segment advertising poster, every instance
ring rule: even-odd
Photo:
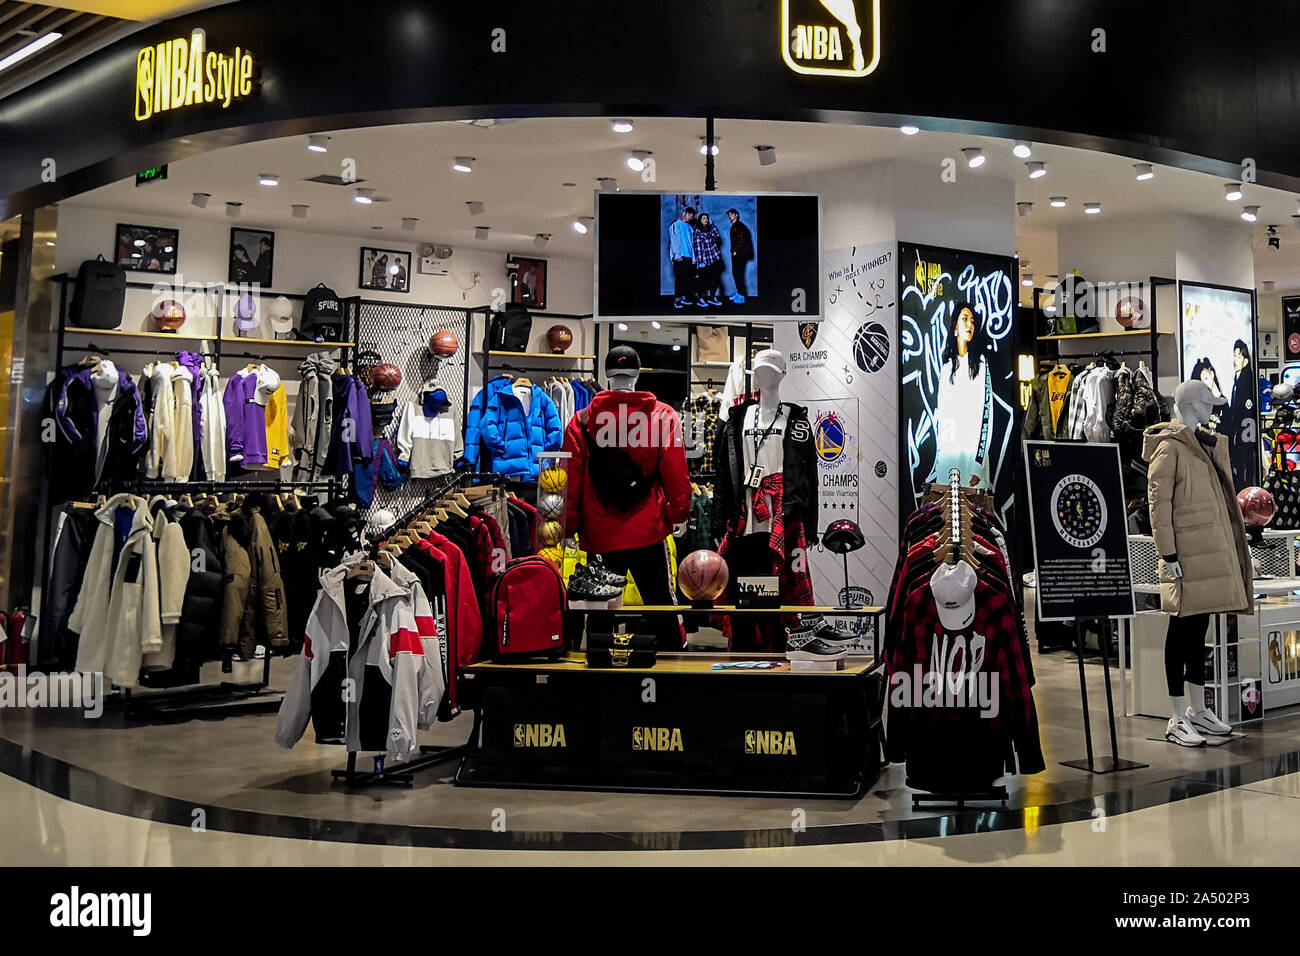
[[[1007,257],[899,243],[898,252],[902,453],[906,472],[900,520],[916,509],[930,483],[947,483],[952,468],[959,470],[964,485],[992,492],[999,517],[1009,530],[1012,524],[1017,439],[1018,387],[1012,331],[1016,301],[1015,262]]]
[[[825,251],[823,257],[824,321],[774,324],[774,347],[788,356],[788,374],[782,389],[783,400],[808,406],[818,455],[819,533],[838,519],[851,519],[861,527],[866,547],[848,556],[850,589],[844,594],[844,559],[819,546],[812,549],[811,568],[817,604],[870,607],[884,602],[897,556],[898,494],[896,416],[886,411],[897,403],[897,313],[894,295],[895,248],[892,242]],[[866,629],[872,623],[866,619],[845,618],[832,621],[839,627]]]
[[[1300,360],[1300,296],[1290,296],[1281,298],[1281,313],[1283,337],[1283,346],[1286,362],[1292,362]]]
[[[1135,614],[1125,504],[1117,444],[1029,441],[1024,442],[1037,587],[1036,592],[1039,620],[1060,621],[1082,618],[1131,617]]]
[[[1180,283],[1180,303],[1183,381],[1200,378],[1217,395],[1228,399],[1228,404],[1217,408],[1211,422],[1211,428],[1228,439],[1234,486],[1239,490],[1260,483],[1261,457],[1257,363],[1254,355],[1255,329],[1254,295],[1248,290]]]

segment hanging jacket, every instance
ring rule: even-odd
[[[77,602],[67,626],[80,635],[76,660],[77,671],[104,674],[105,680],[124,688],[137,687],[143,654],[162,650],[156,553],[148,504],[144,499],[121,493],[111,498],[95,512],[98,525]],[[125,541],[115,540],[125,530]],[[129,525],[122,520],[129,513]]]
[[[228,456],[226,431],[227,423],[219,372],[215,365],[209,364],[202,368],[200,375],[201,456],[207,481],[225,481]]]
[[[446,650],[442,647],[446,634],[439,634],[433,608],[417,576],[399,561],[393,561],[388,573],[393,583],[408,593],[423,653],[420,659],[418,728],[429,729],[436,721],[439,708],[446,690],[443,662]]]
[[[204,457],[202,441],[202,384],[203,356],[197,352],[183,351],[177,354],[178,361],[190,373],[191,391],[189,407],[191,411],[193,460],[189,480],[203,480],[206,474],[206,462]]]
[[[221,644],[228,650],[236,649],[245,660],[252,660],[257,645],[261,644],[268,649],[286,647],[288,643],[286,602],[276,547],[259,507],[246,499],[244,508],[231,517],[222,537],[225,563],[225,584],[221,617]]]
[[[36,666],[47,672],[73,669],[79,639],[67,624],[81,588],[94,537],[99,524],[94,508],[68,506],[57,532],[48,579],[42,590],[43,608],[38,619],[39,631]]]
[[[564,450],[570,453],[566,507],[566,535],[580,537],[584,550],[597,554],[643,547],[663,542],[676,524],[686,521],[689,514],[691,490],[678,413],[648,392],[600,391],[586,410],[572,418],[565,430]],[[629,440],[636,444],[618,444],[644,475],[657,477],[648,494],[629,511],[620,511],[606,504],[590,476],[589,442],[602,441],[602,437]]]
[[[190,479],[194,458],[193,377],[188,367],[163,361],[146,365],[143,370],[142,381],[148,380],[152,407],[149,420],[150,441],[142,464],[144,477],[176,482]]]
[[[293,481],[316,481],[322,473],[332,434],[333,410],[334,405],[332,375],[336,365],[327,352],[309,354],[300,365],[301,383],[290,435],[294,459]]]
[[[288,412],[285,388],[277,375],[274,380],[276,386],[268,391],[269,380],[264,384],[259,380],[259,393],[266,394],[265,413],[267,459],[265,467],[269,470],[279,471],[283,468],[287,468],[291,458],[288,434]]]
[[[312,536],[311,518],[307,510],[300,509],[281,511],[267,524],[278,555],[281,577],[285,590],[287,631],[290,648],[296,653],[301,647],[307,619],[314,603],[319,586],[319,575]]]
[[[363,385],[355,376],[336,374],[332,376],[333,404],[332,434],[324,466],[325,474],[341,475],[350,474],[358,464],[369,462],[373,455],[374,439],[369,400]]]
[[[381,485],[388,491],[395,491],[405,483],[407,477],[398,467],[397,454],[388,440],[383,438],[374,438],[371,461],[355,464],[352,474],[351,492],[353,497],[360,506],[368,509],[372,505],[376,488]]]
[[[496,393],[511,386],[511,378],[505,375],[498,375],[489,380],[478,392],[471,403],[467,412],[464,445],[464,459],[470,470],[487,472],[492,470],[492,454],[484,450],[482,446],[481,422],[485,412],[492,403]]]
[[[344,744],[350,752],[375,751],[401,762],[415,752],[420,706],[420,684],[423,654],[409,594],[377,567],[368,585],[367,603],[358,620],[349,622],[345,590],[360,586],[362,581],[345,579],[348,571],[364,556],[358,552],[322,576],[322,588],[309,619],[303,657],[283,701],[276,722],[275,740],[282,747],[293,748],[311,720],[318,744]]]
[[[1038,376],[1032,386],[1029,404],[1026,410],[1022,427],[1023,436],[1027,438],[1053,440],[1058,437],[1061,416],[1072,375],[1068,370],[1053,369]]]
[[[235,372],[227,383],[223,398],[223,404],[226,416],[227,457],[229,462],[241,468],[266,464],[266,424],[265,407],[257,402],[258,376],[258,365]]]
[[[527,411],[513,388],[501,388],[494,394],[482,417],[480,428],[483,443],[492,456],[491,471],[525,481],[536,481],[539,474],[538,456],[543,452],[560,448],[563,433],[555,407],[542,388],[528,385],[530,399]]]
[[[436,551],[444,566],[447,601],[448,636],[447,716],[453,716],[459,712],[459,670],[477,660],[483,632],[482,618],[467,555],[446,536],[434,530],[414,546],[429,551]]]
[[[218,550],[220,536],[213,520],[195,510],[179,518],[178,524],[182,532],[190,567],[176,632],[176,655],[173,666],[186,684],[196,682],[199,669],[204,661],[217,659],[220,652],[220,633],[224,593],[224,570]],[[195,680],[186,680],[192,674]]]
[[[92,381],[92,368],[88,366],[71,366],[58,370],[46,393],[43,417],[53,419],[56,425],[49,478],[51,500],[57,502],[85,498],[95,489],[113,490],[135,482],[139,459],[144,453],[148,439],[148,430],[138,389],[125,372],[118,370],[119,380],[115,396],[108,408],[109,419],[103,472],[96,478],[97,451],[96,447],[99,407]]]
[[[153,670],[170,670],[175,662],[177,631],[182,615],[184,600],[191,568],[191,555],[180,527],[167,511],[165,498],[157,496],[148,503],[152,516],[150,531],[154,541],[155,554],[158,566],[157,577],[159,593],[160,647],[144,654],[141,667]],[[189,389],[190,385],[187,381],[184,386]]]
[[[425,414],[420,402],[407,402],[403,410],[396,440],[399,464],[407,468],[411,478],[438,478],[454,472],[455,463],[466,451],[453,415],[449,411],[432,417]]]

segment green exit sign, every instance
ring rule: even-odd
[[[159,166],[137,173],[135,179],[135,185],[138,187],[155,181],[168,179],[168,164]]]

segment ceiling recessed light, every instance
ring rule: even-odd
[[[619,322],[617,326],[619,330],[625,332],[629,330],[628,324],[624,322]]]
[[[597,182],[601,190],[608,191],[618,191],[617,180],[613,177],[603,176],[597,178]]]
[[[1038,179],[1046,176],[1047,174],[1045,163],[1038,161],[1026,162],[1026,167],[1028,171],[1029,178],[1034,179]]]
[[[480,201],[470,201],[466,202],[468,212],[472,216],[477,216],[483,214],[485,210],[485,204]]]
[[[232,218],[238,218],[242,209],[242,203],[238,202],[226,202],[226,215]]]
[[[710,151],[708,145],[708,138],[701,135],[699,149],[700,155],[707,155]],[[720,149],[719,144],[722,137],[714,136],[711,151],[713,156],[718,156]]]
[[[363,205],[369,205],[373,203],[373,197],[376,189],[365,187],[358,187],[354,199],[355,203]]]
[[[1021,218],[1026,218],[1032,215],[1033,203],[1031,202],[1019,202],[1016,204],[1018,216]]]
[[[372,231],[382,231],[383,227],[380,225],[373,225],[370,227]]]
[[[44,35],[22,47],[13,53],[0,60],[0,72],[5,69],[38,52],[61,38],[63,33],[52,32]]]
[[[1155,174],[1152,164],[1138,163],[1134,165],[1136,179],[1139,181],[1148,181],[1155,178]]]
[[[970,148],[963,148],[961,151],[965,157],[969,168],[975,169],[980,167],[985,164],[986,158],[981,148],[974,147]]]
[[[540,233],[535,236],[533,243],[534,247],[541,249],[547,245],[551,238],[551,234],[544,233]]]
[[[656,330],[662,329],[662,323],[656,320],[651,323],[652,327]]]
[[[1233,202],[1243,199],[1244,194],[1241,183],[1234,182],[1225,184],[1225,200]]]
[[[634,124],[632,120],[622,119],[615,119],[611,121],[611,130],[615,133],[622,134],[631,133],[634,129]]]
[[[681,351],[682,347],[680,343],[675,342],[672,347],[672,349],[675,353]]]
[[[561,185],[566,188],[572,188],[576,187],[576,183],[572,182],[565,182]]]
[[[455,171],[461,173],[469,173],[473,171],[473,167],[474,157],[458,156],[454,161],[451,168]]]
[[[1090,215],[1097,215],[1101,213],[1102,209],[1102,204],[1099,202],[1084,202],[1084,213]]]
[[[307,218],[309,206],[306,204],[293,204],[291,207],[292,217],[294,218],[303,219]]]
[[[309,136],[309,141],[307,147],[308,151],[323,153],[328,151],[329,136],[321,134],[314,134]]]
[[[1021,280],[1023,286],[1032,288],[1034,284],[1033,273],[1024,273]]]
[[[573,220],[572,227],[579,234],[584,235],[588,234],[594,217],[583,216],[585,217],[577,217]]]
[[[489,237],[490,227],[486,226],[475,226],[475,239],[481,241],[486,241]]]
[[[1050,205],[1055,208],[1065,208],[1067,204],[1067,197],[1061,196],[1055,196],[1050,198]]]
[[[274,187],[279,185],[279,179],[278,175],[264,173],[259,175],[259,185],[265,187]]]
[[[1256,205],[1244,205],[1240,218],[1248,222],[1257,222],[1260,206]]]
[[[206,193],[197,192],[192,195],[191,204],[199,208],[205,208],[207,205],[210,198],[210,194]]]
[[[403,217],[401,221],[401,226],[404,231],[414,231],[418,223],[418,218],[412,217]]]
[[[911,124],[905,124],[900,127],[900,130],[904,135],[911,136],[917,135],[920,131],[919,127]]]
[[[640,172],[644,170],[647,161],[653,152],[646,150],[633,150],[630,153],[626,162],[628,168],[635,172]]]
[[[1012,151],[1014,156],[1021,159],[1028,159],[1032,154],[1032,147],[1028,142],[1022,141],[1017,141],[1013,147]]]
[[[773,165],[777,162],[777,158],[775,148],[770,145],[757,145],[753,148],[758,152],[758,159],[761,166],[768,166]]]

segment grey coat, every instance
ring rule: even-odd
[[[320,478],[328,451],[332,427],[333,407],[332,374],[337,366],[327,351],[308,355],[300,365],[301,383],[290,435],[294,464],[292,479],[296,481],[314,481]]]

